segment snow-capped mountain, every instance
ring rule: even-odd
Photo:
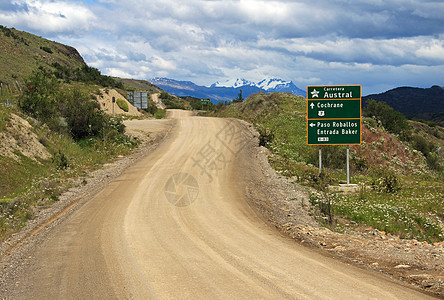
[[[266,91],[275,89],[279,87],[290,87],[293,83],[290,81],[282,81],[284,80],[273,78],[269,78],[271,79],[265,79],[256,84],[259,88],[266,90]]]
[[[249,80],[242,79],[236,78],[238,79],[233,79],[222,82],[222,83],[218,81],[209,86],[211,87],[209,88],[220,87],[224,87],[237,88],[245,86],[255,86],[257,85],[253,82],[247,81]]]
[[[263,91],[270,92],[287,92],[299,95],[305,96],[305,91],[300,89],[291,81],[285,81],[281,79],[273,78],[263,79],[257,83],[253,82],[243,79],[239,79],[234,79],[223,82],[224,83],[217,82],[211,85],[210,84],[210,88],[218,87],[237,88],[256,87]]]
[[[198,98],[210,98],[213,102],[226,101],[230,101],[238,96],[240,90],[242,90],[243,97],[247,98],[249,95],[263,91],[268,93],[275,92],[285,92],[299,95],[306,96],[306,92],[300,89],[291,81],[286,81],[274,78],[265,79],[257,83],[242,79],[235,79],[222,82],[218,82],[214,83],[209,86],[199,86],[189,81],[178,81],[173,79],[163,78],[154,78],[148,81],[171,94],[178,96],[190,96]]]

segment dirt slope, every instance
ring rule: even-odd
[[[136,107],[135,107],[125,99],[126,98],[114,89],[100,89],[100,95],[96,96],[97,101],[100,103],[102,110],[109,114],[113,114],[113,108],[114,110],[114,115],[133,116],[140,116],[143,114],[138,111]],[[113,96],[116,100],[119,99],[123,99],[128,105],[129,110],[126,112],[120,108],[117,104],[112,102]]]
[[[5,125],[5,130],[0,131],[0,152],[2,156],[13,158],[15,160],[19,160],[20,158],[16,153],[18,152],[27,157],[35,161],[37,158],[45,160],[51,157],[50,154],[42,143],[40,143],[38,136],[32,131],[32,127],[29,122],[15,114],[11,114]]]

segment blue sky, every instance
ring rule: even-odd
[[[88,1],[76,0],[55,1],[45,0],[1,0],[0,5],[0,24],[33,33],[77,48],[88,64],[98,68],[105,74],[127,78],[148,79],[155,77],[165,77],[181,80],[189,80],[201,85],[205,85],[238,77],[257,82],[264,78],[275,77],[292,81],[303,90],[308,85],[335,84],[362,84],[363,94],[378,93],[399,86],[429,87],[436,84],[444,87],[444,1],[398,0],[312,0],[306,1],[208,0],[129,0],[125,1],[107,0]]]

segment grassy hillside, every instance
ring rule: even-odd
[[[83,59],[75,48],[58,43],[21,31],[0,26],[0,59],[1,63],[0,74],[0,81],[12,92],[17,92],[16,81],[22,86],[24,79],[31,75],[34,70],[41,66],[51,68],[52,64],[57,63],[63,66],[68,67],[73,69],[82,67],[85,63]]]
[[[0,81],[2,89],[0,96],[0,240],[4,239],[19,229],[39,211],[59,200],[59,195],[81,177],[86,184],[90,170],[101,167],[104,163],[117,156],[129,153],[138,143],[124,133],[125,128],[120,117],[113,117],[103,112],[103,105],[93,99],[107,93],[108,87],[123,88],[122,84],[111,77],[102,75],[99,70],[87,66],[74,48],[50,41],[39,37],[2,26],[0,30]]]
[[[322,176],[318,175],[318,147],[306,145],[306,102],[305,98],[283,93],[273,93],[268,95],[261,93],[251,96],[244,102],[225,106],[215,115],[223,117],[236,117],[255,124],[261,134],[260,142],[270,150],[269,161],[277,171],[299,183],[317,188],[318,192],[312,194],[311,201],[321,220],[335,230],[344,230],[345,225],[354,227],[369,226],[407,238],[414,238],[431,242],[444,240],[444,194],[443,157],[440,148],[444,149],[444,129],[438,126],[432,127],[418,122],[410,122],[412,137],[408,142],[382,128],[381,122],[372,118],[363,118],[363,143],[359,146],[350,146],[352,182],[358,184],[360,191],[350,194],[334,193],[327,186],[334,186],[346,181],[346,146],[322,146],[324,170]],[[431,166],[424,153],[435,156],[437,165]],[[427,143],[418,151],[418,136],[422,136]]]
[[[119,78],[115,78],[116,81],[121,82],[124,86],[126,90],[145,91],[149,92],[150,94],[163,92],[163,90],[162,90],[151,83],[145,80],[129,79]]]

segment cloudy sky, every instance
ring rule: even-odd
[[[0,0],[0,24],[22,30],[76,47],[88,64],[99,69],[105,74],[127,78],[148,79],[155,77],[166,77],[178,80],[189,80],[201,85],[205,85],[238,77],[257,82],[264,78],[275,77],[291,81],[304,90],[307,85],[341,84],[363,84],[363,95],[382,92],[398,86],[429,87],[436,84],[444,87],[444,0],[291,0],[269,1],[247,0],[96,0],[68,0],[62,1],[40,0]]]

